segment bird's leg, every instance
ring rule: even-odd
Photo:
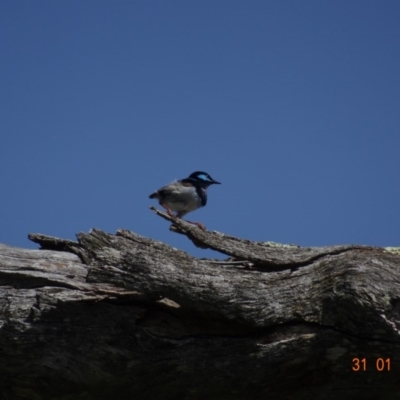
[[[197,226],[204,231],[206,230],[206,227],[202,224],[198,222],[188,221],[189,220],[184,220],[184,221]],[[188,213],[186,212],[182,212],[182,211],[177,213],[176,217],[179,218],[183,220],[183,218],[182,217]]]
[[[168,215],[174,218],[176,217],[170,209],[171,208],[169,208],[163,204],[160,203],[161,206],[166,210]]]
[[[198,226],[201,230],[205,231],[206,229],[206,227],[202,224],[198,222],[196,222],[185,220],[185,221],[190,223],[191,224]]]

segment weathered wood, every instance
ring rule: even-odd
[[[208,247],[230,256],[227,262],[195,258],[167,245],[122,229],[114,235],[98,230],[77,234],[77,242],[36,234],[29,235],[31,239],[41,245],[42,250],[29,250],[0,245],[0,399],[108,399],[112,398],[159,399],[263,399],[271,397],[278,399],[377,399],[397,399],[400,395],[400,255],[378,248],[362,246],[341,246],[314,248],[251,242],[215,232],[204,231],[184,221],[174,219],[156,210],[157,214],[173,223],[174,228],[201,247]],[[356,357],[367,360],[367,371],[354,372],[352,360]],[[381,357],[384,361],[384,371],[378,372],[376,362]]]

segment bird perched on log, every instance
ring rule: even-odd
[[[169,215],[174,217],[181,218],[188,213],[206,205],[207,201],[207,188],[213,184],[221,184],[212,178],[207,172],[197,171],[191,174],[188,178],[182,179],[171,183],[159,189],[150,195],[149,198],[154,199],[158,199],[161,206],[166,209]],[[203,229],[205,229],[202,224],[189,221],[187,221],[197,225]],[[173,212],[177,213],[174,216]]]

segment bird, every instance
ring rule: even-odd
[[[161,188],[149,195],[149,199],[158,199],[161,206],[165,209],[170,216],[177,218],[181,218],[188,213],[206,205],[207,203],[207,188],[213,184],[222,184],[214,179],[207,173],[202,171],[196,171],[188,176],[190,177],[175,181]],[[201,223],[186,221],[198,226],[203,229],[206,229]]]

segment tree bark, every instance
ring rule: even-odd
[[[167,245],[122,229],[114,235],[98,230],[77,234],[77,242],[36,234],[29,235],[30,239],[40,244],[41,250],[29,250],[0,245],[0,399],[10,400],[19,399],[201,399],[235,400],[260,399],[400,399],[400,254],[386,249],[356,245],[310,248],[244,240],[219,233],[206,231],[154,209],[157,214],[173,223],[172,229],[187,236],[196,246],[213,249],[230,256],[225,260],[198,259]]]

